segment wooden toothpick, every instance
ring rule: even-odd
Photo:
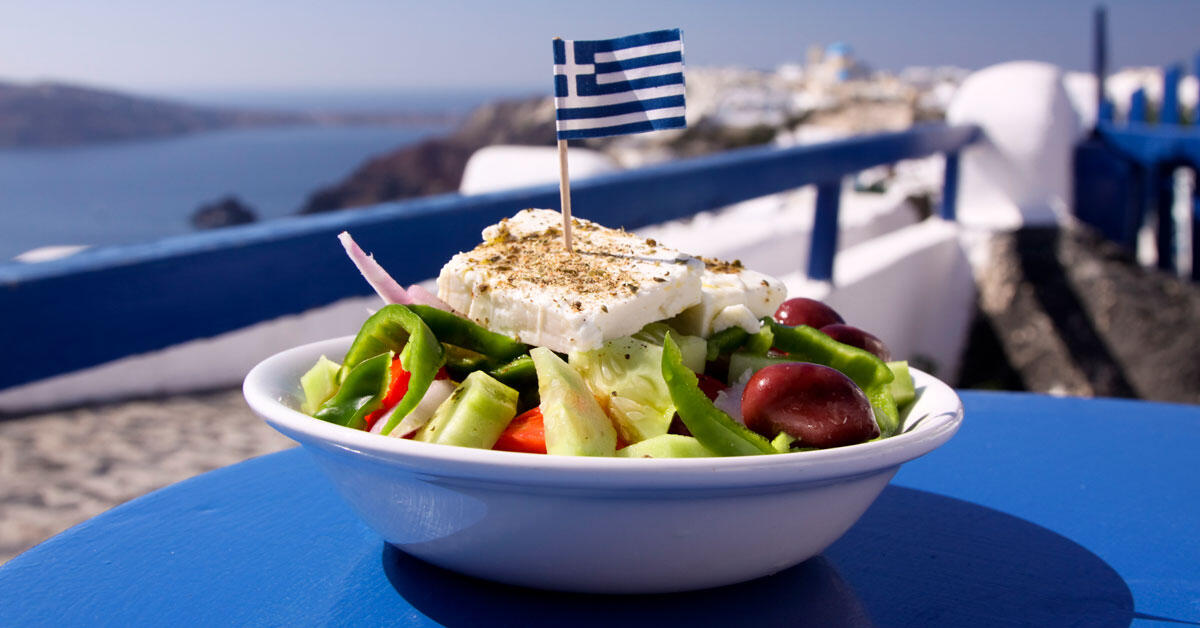
[[[565,247],[568,253],[573,254],[571,209],[567,151],[567,139],[558,139],[558,150],[560,170],[560,196],[561,212],[563,220],[563,235]]]

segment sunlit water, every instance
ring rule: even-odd
[[[368,158],[449,129],[437,126],[397,127],[296,127],[222,131],[161,140],[115,143],[68,148],[0,150],[0,264],[20,253],[41,246],[67,244],[101,245],[140,242],[193,231],[190,218],[199,206],[232,194],[251,207],[261,220],[295,213],[314,190],[338,182]]]

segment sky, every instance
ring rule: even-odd
[[[375,89],[417,88],[550,89],[551,38],[596,39],[678,26],[684,30],[686,63],[701,66],[732,65],[764,69],[803,59],[807,47],[843,40],[871,67],[894,70],[913,65],[954,65],[973,69],[1008,60],[1035,59],[1082,71],[1090,66],[1092,2],[1071,0],[980,2],[973,0],[866,0],[834,2],[755,0],[741,2],[620,0],[587,3],[539,0],[417,0],[208,0],[201,2],[126,0],[6,0],[0,4],[0,80],[56,80],[157,93],[201,89]],[[1200,48],[1200,0],[1112,1],[1108,2],[1111,66],[1154,65],[1193,59]]]

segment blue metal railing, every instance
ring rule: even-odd
[[[1200,175],[1200,131],[1194,124],[1185,127],[1179,92],[1184,73],[1183,65],[1177,63],[1164,68],[1162,101],[1157,110],[1157,124],[1151,124],[1151,109],[1145,89],[1138,89],[1131,96],[1124,123],[1115,120],[1115,106],[1106,98],[1107,54],[1106,13],[1102,7],[1095,13],[1094,48],[1094,71],[1097,81],[1098,120],[1092,136],[1077,148],[1075,156],[1075,188],[1076,212],[1080,219],[1096,227],[1108,238],[1132,250],[1137,248],[1137,234],[1148,215],[1156,218],[1157,267],[1172,272],[1177,272],[1177,237],[1181,227],[1173,211],[1175,203],[1173,184],[1175,170],[1187,168]],[[1191,200],[1190,238],[1192,279],[1200,279],[1200,196],[1197,184]],[[1200,54],[1195,60],[1196,75],[1200,78]]]
[[[450,254],[475,246],[481,228],[526,207],[558,207],[557,187],[540,186],[479,196],[444,195],[346,212],[291,218],[161,240],[154,243],[90,250],[65,259],[33,265],[0,264],[0,345],[4,350],[0,389],[217,334],[370,292],[336,245],[335,234],[346,229],[403,284],[434,276]],[[953,218],[957,152],[980,137],[976,126],[927,125],[900,132],[850,138],[820,145],[785,148],[751,148],[591,178],[573,186],[573,204],[576,214],[602,223],[636,228],[811,184],[818,185],[819,197],[808,272],[816,280],[833,277],[840,182],[844,176],[875,166],[942,153],[949,155],[941,215]]]

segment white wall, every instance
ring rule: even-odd
[[[690,218],[641,228],[635,231],[640,235],[658,240],[687,253],[731,260],[740,259],[746,267],[773,275],[806,270],[816,196],[814,186],[737,203],[718,211],[702,212]],[[882,194],[855,193],[846,187],[841,196],[839,251],[917,222],[917,208],[906,199],[904,191]]]
[[[934,363],[937,377],[953,382],[957,377],[974,310],[975,285],[971,269],[959,237],[960,227],[956,224],[932,218],[846,249],[836,258],[833,285],[809,281],[801,272],[783,276],[792,296],[807,296],[825,301],[851,324],[873,333],[886,343],[895,359],[912,359],[918,356]]]

